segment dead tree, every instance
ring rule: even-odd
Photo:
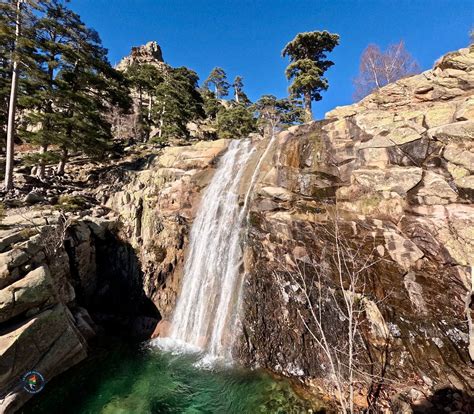
[[[378,45],[374,44],[369,44],[362,54],[360,59],[359,72],[358,76],[353,81],[355,89],[354,96],[354,100],[359,100],[371,93],[390,83],[394,82],[404,77],[419,73],[419,65],[409,52],[406,49],[402,39],[399,43],[389,45],[385,51],[382,51]]]
[[[342,233],[337,215],[331,224],[317,226],[315,238],[324,239],[322,250],[317,253],[317,257],[307,257],[303,260],[291,258],[288,264],[282,265],[282,270],[274,272],[283,296],[289,296],[284,290],[289,281],[294,288],[289,295],[297,309],[297,313],[307,331],[316,345],[322,357],[321,363],[327,368],[329,385],[333,387],[342,413],[355,413],[354,395],[357,389],[362,387],[370,391],[384,379],[374,374],[374,370],[367,367],[361,355],[367,349],[362,336],[362,326],[365,312],[369,302],[366,296],[366,286],[371,270],[381,259],[375,256],[375,241],[371,247],[371,240],[362,240],[355,246]],[[375,403],[369,396],[368,403]]]

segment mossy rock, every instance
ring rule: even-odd
[[[260,214],[254,211],[252,211],[249,213],[248,220],[249,224],[253,227],[260,229],[262,228],[263,220]]]
[[[61,195],[58,199],[57,203],[54,208],[65,211],[76,211],[84,209],[88,207],[88,202],[84,197],[80,196],[65,195]]]
[[[336,191],[336,187],[314,187],[311,193],[311,196],[317,199],[322,199],[335,198]]]

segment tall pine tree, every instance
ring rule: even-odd
[[[27,79],[25,72],[32,69],[36,57],[35,48],[33,23],[41,12],[42,7],[47,4],[49,0],[7,0],[0,2],[0,100],[3,104],[0,109],[0,138],[5,144],[6,154],[5,177],[5,188],[10,191],[13,187],[14,144],[17,133],[16,125],[18,97],[21,93],[21,79]]]
[[[327,59],[327,53],[331,52],[339,43],[339,35],[330,33],[326,31],[316,31],[312,32],[299,33],[293,40],[286,45],[281,54],[290,58],[290,63],[286,70],[286,77],[293,82],[289,88],[292,95],[296,97],[303,97],[306,114],[306,122],[312,121],[312,109],[311,105],[312,101],[318,101],[322,99],[321,92],[328,89],[328,81],[323,76],[327,69],[335,63]]]
[[[230,85],[227,80],[227,76],[224,70],[219,67],[215,67],[211,72],[208,77],[205,81],[203,86],[209,90],[212,84],[213,91],[217,99],[220,99],[228,95]]]
[[[45,15],[36,22],[37,41],[40,58],[36,69],[31,76],[37,90],[29,100],[28,122],[32,127],[24,131],[26,137],[30,142],[39,146],[37,175],[43,179],[45,175],[45,165],[59,155],[50,148],[60,148],[58,173],[62,174],[70,151],[81,151],[87,154],[96,155],[101,154],[107,147],[112,137],[110,124],[106,121],[106,113],[109,106],[118,105],[126,109],[130,104],[128,93],[121,75],[111,67],[106,57],[107,51],[101,45],[100,38],[96,32],[86,27],[77,14],[67,8],[61,0],[52,0],[46,7]]]

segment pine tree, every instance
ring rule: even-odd
[[[154,121],[158,128],[158,135],[152,141],[162,144],[166,142],[169,138],[188,138],[189,134],[187,127],[187,123],[196,119],[203,118],[205,114],[203,106],[204,102],[197,88],[198,76],[194,71],[184,67],[170,69],[165,77],[164,81],[156,86],[155,91],[155,95],[156,103],[154,113]]]
[[[326,31],[313,31],[299,34],[290,42],[285,47],[282,52],[283,57],[289,56],[290,62],[286,70],[286,78],[293,81],[289,88],[292,95],[296,97],[303,97],[306,114],[305,118],[307,123],[312,120],[312,114],[311,101],[318,101],[322,99],[321,92],[328,89],[328,81],[323,76],[327,69],[331,67],[334,63],[327,59],[327,53],[331,52],[339,43],[339,35],[330,33]]]
[[[45,164],[54,160],[56,153],[48,150],[53,146],[60,148],[60,162],[57,173],[62,173],[70,151],[81,151],[87,154],[97,155],[103,152],[111,138],[110,125],[106,120],[106,111],[110,105],[118,105],[126,109],[130,104],[127,89],[124,85],[122,76],[111,67],[106,57],[107,50],[102,47],[98,33],[86,27],[78,15],[65,7],[64,3],[58,0],[53,0],[46,8],[45,13],[36,24],[38,51],[41,58],[37,70],[30,75],[37,91],[27,101],[30,108],[26,119],[33,128],[24,131],[24,135],[30,142],[39,146],[40,150],[36,158],[38,163],[37,174],[40,178],[45,178]]]
[[[236,103],[241,103],[245,105],[250,105],[251,103],[250,99],[247,96],[243,90],[243,81],[242,77],[238,76],[236,76],[233,82],[232,86],[234,90],[234,99]]]
[[[227,76],[224,70],[219,67],[215,67],[211,72],[207,79],[205,81],[203,85],[205,88],[209,89],[210,85],[213,85],[214,93],[217,99],[221,99],[228,95],[228,90],[229,92],[230,85],[227,81]]]
[[[223,108],[219,113],[217,124],[218,134],[220,138],[238,139],[248,137],[249,133],[256,132],[256,122],[251,109],[241,104],[236,104],[227,108]]]
[[[29,38],[34,38],[32,31],[32,23],[36,17],[32,10],[39,12],[47,2],[46,0],[5,0],[0,5],[0,100],[3,104],[0,110],[0,129],[2,141],[5,140],[6,151],[5,184],[6,190],[12,190],[13,184],[14,142],[16,135],[16,121],[19,90],[22,73],[31,65],[34,58],[34,49]]]
[[[305,114],[301,101],[294,98],[277,99],[274,95],[264,95],[251,107],[257,118],[257,124],[263,134],[271,134],[281,129],[304,122]]]
[[[147,141],[150,131],[155,97],[154,96],[156,87],[164,81],[164,74],[153,65],[145,64],[134,64],[126,70],[126,76],[130,82],[130,85],[138,96],[137,97],[137,107],[135,108],[136,120],[135,132],[143,141]]]
[[[215,121],[219,112],[223,107],[222,103],[217,99],[213,92],[205,88],[200,90],[201,95],[203,100],[203,105],[206,117],[211,121]]]

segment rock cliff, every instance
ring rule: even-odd
[[[305,310],[302,288],[282,269],[304,267],[304,278],[309,287],[317,279],[317,271],[306,263],[318,262],[327,266],[326,273],[333,276],[332,284],[338,276],[333,262],[324,260],[328,252],[335,248],[334,238],[328,236],[327,228],[337,215],[342,236],[363,255],[370,256],[373,263],[365,288],[366,297],[364,339],[371,363],[377,360],[387,381],[384,392],[390,395],[397,391],[416,388],[422,391],[447,387],[471,391],[474,379],[469,350],[473,359],[474,334],[472,330],[472,271],[474,263],[473,151],[474,141],[474,48],[449,53],[436,63],[434,69],[387,86],[356,104],[338,108],[328,113],[324,121],[290,129],[281,133],[261,172],[250,214],[245,266],[247,272],[241,357],[248,363],[264,366],[289,376],[323,378],[329,373],[327,367],[321,366],[321,352],[300,316]],[[325,317],[334,325],[333,338],[337,347],[339,319],[335,309],[326,309]],[[416,406],[423,394],[412,390],[407,399]],[[313,292],[314,300],[317,304],[317,292]]]
[[[244,233],[245,294],[242,309],[242,334],[235,354],[246,364],[263,367],[322,387],[328,372],[317,346],[304,323],[305,309],[301,293],[287,269],[304,269],[303,278],[309,285],[315,282],[315,262],[325,268],[326,286],[337,290],[333,265],[326,258],[336,247],[327,231],[337,218],[342,237],[364,257],[371,257],[371,268],[362,297],[364,308],[361,336],[365,345],[362,360],[383,376],[380,392],[395,405],[409,412],[409,405],[434,409],[423,397],[443,386],[472,393],[473,373],[468,347],[472,355],[472,269],[474,265],[473,149],[474,141],[474,50],[464,49],[441,58],[432,70],[391,84],[356,104],[329,111],[324,120],[284,130],[274,140],[258,172]],[[18,389],[18,377],[28,369],[39,368],[49,379],[87,356],[87,342],[100,328],[135,333],[140,337],[163,334],[179,293],[188,235],[203,190],[211,178],[220,155],[227,149],[228,141],[220,140],[167,148],[136,162],[84,172],[88,197],[97,199],[102,217],[87,217],[84,211],[69,218],[48,210],[34,210],[7,216],[0,234],[0,411],[12,412],[27,396]],[[244,174],[240,198],[247,192],[256,165],[270,140],[254,138],[256,151]],[[332,341],[337,341],[341,323],[333,309],[323,309],[333,328]],[[461,399],[459,412],[468,406]],[[362,388],[358,399],[366,398]]]
[[[95,271],[95,250],[93,245],[91,229],[84,222],[72,224],[67,230],[58,212],[46,211],[32,211],[10,216],[3,220],[0,238],[0,412],[14,412],[30,395],[22,389],[21,378],[28,370],[37,369],[48,379],[66,370],[87,356],[87,340],[95,335],[95,326],[86,310],[77,304],[76,292],[93,289],[93,278]],[[77,252],[76,257],[68,256],[66,245]]]

